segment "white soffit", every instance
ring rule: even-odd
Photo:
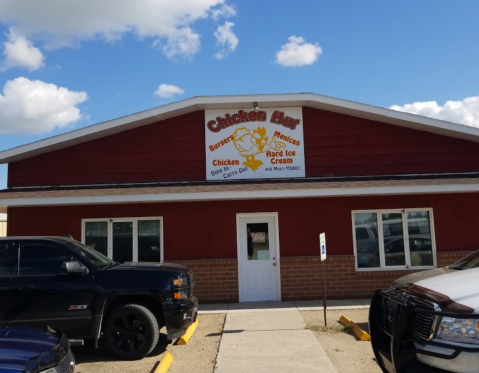
[[[310,93],[291,94],[251,95],[227,96],[199,96],[158,107],[79,129],[0,152],[0,163],[7,163],[16,161],[110,135],[156,122],[200,110],[223,109],[241,109],[248,110],[252,109],[253,102],[257,102],[260,109],[271,107],[309,107],[391,124],[471,141],[479,142],[479,128],[467,126],[406,113],[316,94]]]
[[[430,194],[459,193],[479,193],[479,183],[463,184],[452,184],[424,185],[404,185],[373,187],[335,188],[309,189],[258,190],[254,191],[238,191],[183,193],[179,192],[162,194],[135,194],[88,196],[58,196],[27,198],[29,197],[17,197],[0,199],[0,208],[13,207],[48,206],[83,205],[112,204],[146,203],[204,201],[248,200],[257,199],[315,198],[328,197],[399,195]]]

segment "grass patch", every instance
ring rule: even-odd
[[[341,332],[349,334],[351,334],[352,330],[353,329],[340,323],[339,323],[332,327],[336,332]]]
[[[311,324],[308,324],[304,327],[312,331],[327,331],[327,330],[323,325]]]
[[[308,324],[304,327],[312,331],[321,331],[325,332],[344,333],[351,334],[352,330],[351,328],[339,323],[332,325],[327,328],[323,325],[315,324]]]

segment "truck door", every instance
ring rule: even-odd
[[[91,309],[94,292],[91,274],[70,274],[62,272],[62,263],[71,260],[71,256],[53,243],[20,241],[18,247],[18,275],[11,278],[11,306],[8,315],[11,325],[20,325],[36,327],[44,327],[48,325],[62,330],[67,334],[80,334],[84,333],[91,334],[92,326],[92,316]]]
[[[0,324],[6,324],[6,320],[5,316],[8,310],[9,305],[10,289],[10,285],[12,270],[12,263],[8,259],[8,241],[2,241],[0,244]]]

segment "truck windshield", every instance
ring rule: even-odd
[[[75,241],[68,241],[68,245],[76,251],[81,255],[87,259],[100,269],[118,264],[118,263],[110,259],[101,253],[79,242]]]
[[[479,250],[478,250],[455,263],[450,266],[449,267],[449,268],[458,270],[462,270],[474,268],[478,268],[479,266]]]

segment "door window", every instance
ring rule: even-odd
[[[270,258],[269,236],[268,227],[268,223],[247,223],[247,251],[248,259],[253,260],[266,260]]]
[[[62,263],[70,260],[70,258],[62,252],[53,247],[40,244],[29,244],[20,246],[19,265],[19,276],[40,275],[44,276],[47,275],[57,275],[61,273]]]

